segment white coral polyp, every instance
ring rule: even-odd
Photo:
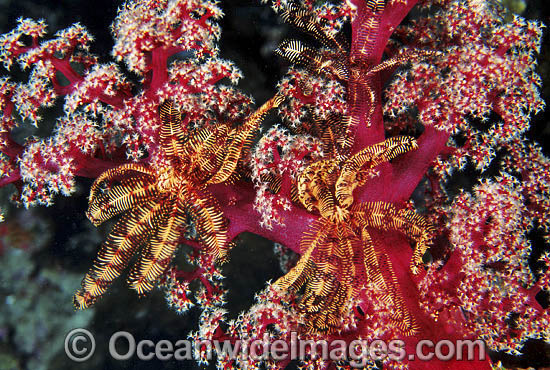
[[[215,43],[221,32],[219,26],[209,19],[217,19],[222,16],[222,11],[214,1],[182,0],[159,1],[154,0],[128,2],[123,5],[112,27],[113,33],[116,41],[113,51],[113,56],[118,60],[124,60],[130,69],[139,74],[147,73],[146,55],[159,45],[163,45],[166,48],[178,48],[182,50],[195,50],[199,56],[205,54],[215,55],[217,52]]]

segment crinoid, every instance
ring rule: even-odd
[[[101,295],[128,264],[131,257],[139,251],[140,257],[129,273],[129,285],[140,294],[149,291],[170,262],[173,254],[181,239],[188,219],[193,221],[200,243],[204,245],[204,251],[218,260],[225,258],[228,246],[227,223],[214,196],[208,192],[207,185],[231,181],[237,176],[235,171],[245,151],[249,148],[253,135],[266,113],[280,103],[281,98],[277,96],[267,102],[240,126],[235,128],[223,123],[197,129],[188,129],[181,126],[181,114],[168,100],[159,107],[162,125],[160,132],[160,148],[166,158],[165,165],[154,166],[139,164],[126,164],[105,172],[97,178],[91,188],[87,216],[96,226],[119,214],[123,214],[102,246],[93,267],[83,279],[82,288],[75,294],[74,301],[76,308],[83,309],[89,307]]]
[[[394,230],[402,233],[416,242],[416,248],[413,255],[410,268],[416,275],[422,262],[422,257],[428,246],[432,229],[424,218],[413,211],[400,209],[389,203],[377,202],[354,203],[353,190],[365,184],[371,175],[374,167],[418,146],[411,137],[394,137],[360,151],[342,163],[333,158],[312,163],[300,174],[297,184],[298,198],[307,211],[318,211],[320,216],[305,233],[300,243],[302,254],[296,266],[274,284],[279,288],[299,291],[305,284],[305,289],[299,305],[306,316],[308,329],[312,331],[329,332],[335,331],[340,325],[339,319],[350,299],[357,297],[367,283],[372,283],[380,291],[384,292],[383,300],[392,307],[394,325],[408,335],[415,331],[415,320],[407,310],[399,293],[391,262],[378,243],[377,248],[367,229]]]
[[[324,119],[316,115],[313,109],[310,113],[313,123],[309,131],[321,139],[324,146],[324,152],[334,157],[341,155],[348,155],[353,142],[350,130],[362,121],[369,127],[376,108],[381,104],[379,95],[376,93],[380,72],[391,71],[408,62],[437,55],[435,51],[411,49],[401,51],[378,64],[373,64],[371,55],[376,39],[373,31],[378,29],[381,15],[385,5],[384,0],[368,0],[365,5],[364,19],[354,22],[359,25],[353,30],[355,42],[351,48],[342,31],[337,32],[333,27],[329,26],[327,20],[320,17],[308,8],[294,4],[290,5],[280,14],[285,21],[316,39],[323,47],[317,48],[306,44],[298,40],[286,40],[277,48],[277,53],[290,62],[307,70],[309,74],[337,81],[347,88],[346,100],[351,110],[342,116],[332,116]],[[301,88],[307,91],[307,85]]]

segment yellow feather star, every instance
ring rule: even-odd
[[[318,211],[321,217],[312,224],[300,242],[301,258],[293,269],[274,284],[279,288],[298,291],[305,285],[304,293],[299,304],[307,319],[307,330],[321,332],[334,332],[340,325],[339,319],[351,298],[357,297],[368,281],[384,293],[383,300],[392,307],[394,324],[407,335],[414,333],[416,329],[415,320],[406,308],[399,292],[391,262],[386,254],[375,248],[375,244],[368,232],[369,228],[398,231],[415,241],[416,246],[411,263],[411,271],[416,275],[422,263],[422,257],[428,247],[432,228],[425,219],[413,211],[398,209],[389,202],[367,202],[354,205],[353,190],[367,182],[369,171],[379,164],[417,147],[415,140],[409,137],[395,137],[365,148],[342,163],[335,159],[322,160],[311,164],[301,173],[296,184],[299,200],[308,211]]]
[[[368,30],[377,29],[379,18],[375,16],[368,18],[361,26],[358,37],[362,40],[363,48],[351,51],[343,32],[334,34],[327,32],[320,18],[309,9],[291,4],[281,15],[284,21],[309,34],[323,45],[322,49],[312,47],[297,40],[285,40],[276,51],[279,55],[294,64],[305,67],[313,75],[322,75],[347,85],[348,106],[352,108],[362,106],[361,99],[368,104],[368,111],[361,114],[357,111],[350,111],[344,116],[333,116],[326,118],[318,117],[312,110],[313,123],[312,127],[306,127],[306,131],[316,134],[322,141],[324,152],[334,157],[339,158],[348,154],[353,144],[353,134],[352,129],[358,125],[363,116],[365,125],[369,126],[380,98],[376,93],[376,77],[380,72],[394,69],[406,63],[439,55],[436,51],[412,49],[404,50],[376,65],[370,65],[363,60],[369,55],[374,39],[368,39]],[[369,0],[366,5],[372,14],[380,15],[385,5],[384,0]],[[359,86],[363,93],[359,95]]]
[[[150,291],[169,263],[181,239],[188,217],[193,221],[200,241],[204,246],[204,251],[213,256],[215,260],[225,260],[228,249],[227,222],[216,199],[207,191],[207,185],[235,180],[241,159],[250,146],[254,134],[263,118],[269,110],[278,106],[283,98],[277,96],[267,102],[247,119],[244,124],[236,128],[223,123],[194,130],[184,130],[181,125],[181,114],[170,101],[164,102],[159,109],[162,125],[160,133],[160,147],[170,164],[160,168],[139,164],[126,164],[105,172],[98,177],[91,188],[87,216],[96,226],[117,215],[123,213],[100,250],[93,267],[83,279],[82,287],[74,296],[75,308],[84,309],[93,304],[98,297],[102,295],[128,264],[131,257],[139,251],[140,256],[130,272],[128,280],[130,287],[140,294]]]

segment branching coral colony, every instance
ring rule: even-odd
[[[218,58],[216,43],[221,31],[216,21],[223,14],[216,3],[205,0],[135,0],[122,6],[112,28],[115,41],[113,57],[142,79],[137,86],[124,77],[117,63],[102,64],[87,51],[92,38],[79,23],[44,41],[46,24],[22,18],[15,30],[0,37],[0,58],[8,70],[16,63],[29,72],[28,83],[13,82],[8,76],[0,79],[2,185],[15,184],[14,200],[25,207],[51,203],[55,194],[71,195],[75,176],[97,178],[91,189],[88,216],[95,225],[123,213],[74,299],[80,309],[93,303],[138,252],[139,257],[129,276],[130,286],[141,294],[161,285],[174,309],[183,312],[196,302],[203,310],[196,339],[261,339],[290,341],[293,331],[301,339],[357,340],[402,339],[409,354],[419,339],[483,339],[491,349],[517,354],[528,339],[549,340],[549,314],[534,296],[550,288],[550,253],[542,253],[536,269],[528,267],[533,252],[529,236],[536,232],[549,242],[550,164],[538,145],[526,139],[530,116],[545,107],[537,92],[541,82],[534,70],[543,25],[507,15],[498,2],[478,0],[352,0],[342,3],[273,1],[273,6],[283,20],[316,39],[317,45],[289,39],[276,51],[292,65],[279,84],[276,96],[254,112],[251,99],[223,81],[234,83],[242,76],[232,63]],[[259,234],[301,255],[289,272],[257,295],[257,303],[247,312],[221,326],[226,316],[219,266],[237,234],[247,231]],[[426,362],[380,356],[368,359],[366,366],[393,368],[490,368],[490,360]],[[13,134],[21,124],[40,124],[42,110],[62,100],[65,109],[50,137],[15,141]],[[216,357],[221,367],[284,368],[291,359]],[[481,178],[471,191],[453,192],[451,175],[471,164]],[[188,259],[197,268],[185,273],[170,263],[174,252],[183,242],[193,247]],[[255,146],[251,143],[265,114],[276,107],[283,123],[263,133]],[[347,361],[330,362],[311,355],[302,361],[307,368],[348,367]],[[199,280],[201,288],[191,298],[190,281]],[[414,15],[401,23],[414,7]],[[352,32],[342,31],[347,22]]]

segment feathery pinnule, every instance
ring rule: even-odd
[[[353,201],[353,192],[357,187],[362,186],[369,177],[365,177],[362,181],[357,181],[362,171],[371,169],[383,162],[387,162],[401,154],[418,147],[414,138],[404,136],[389,138],[381,143],[369,146],[360,151],[344,162],[339,176],[335,186],[335,194],[339,204],[345,207],[349,207]]]
[[[173,102],[168,101],[160,106],[160,116],[162,124],[159,137],[165,153],[168,157],[179,158],[184,155],[184,142],[186,135],[181,125],[181,114],[174,106]]]
[[[320,64],[321,60],[315,50],[298,40],[284,40],[278,47],[275,51],[278,55],[286,59],[290,62],[296,64],[306,66],[312,68],[313,70],[317,70]]]
[[[383,10],[385,6],[384,0],[368,0],[366,5],[370,12],[363,12],[362,19],[358,22],[359,26],[356,32],[354,43],[356,49],[353,54],[358,55],[357,59],[365,59],[372,55],[373,48],[376,42],[377,32],[372,32],[379,29]]]
[[[188,194],[189,201],[186,206],[187,211],[195,223],[197,230],[197,234],[200,235],[200,241],[204,244],[206,251],[217,259],[223,260],[226,258],[228,250],[227,222],[222,213],[219,211],[220,207],[216,199],[210,193],[206,192],[190,191]]]
[[[417,325],[415,320],[405,305],[398,288],[398,283],[391,262],[386,254],[380,253],[376,253],[374,242],[367,230],[369,226],[365,220],[364,216],[359,213],[357,217],[359,224],[362,226],[361,237],[363,244],[362,250],[363,252],[363,264],[367,278],[379,292],[383,292],[382,298],[384,302],[392,307],[393,319],[394,323],[407,335],[413,334],[417,330]]]
[[[155,208],[153,201],[142,205],[138,205],[136,212],[124,214],[116,224],[98,253],[92,269],[87,273],[82,283],[82,289],[75,294],[75,307],[83,309],[89,306],[108,289],[113,280],[119,276],[139,247],[145,243],[149,237],[151,220],[158,217],[159,209],[158,204]]]
[[[298,197],[305,208],[309,211],[311,211],[315,208],[326,210],[329,206],[334,204],[334,199],[330,199],[333,195],[329,194],[330,188],[330,184],[337,168],[337,161],[332,159],[328,159],[326,160],[321,160],[313,163],[305,169],[300,175],[297,182]]]
[[[342,33],[333,34],[333,33],[326,32],[321,23],[319,18],[312,12],[305,8],[293,5],[283,11],[281,14],[282,19],[286,22],[309,34],[320,41],[326,46],[330,48],[334,48],[340,51],[345,51],[347,48],[347,42]]]
[[[140,255],[139,259],[130,272],[128,279],[128,283],[132,289],[136,290],[138,294],[142,294],[152,289],[157,279],[164,271],[171,260],[173,254],[179,243],[179,239],[181,234],[181,228],[184,223],[185,215],[179,214],[178,210],[176,196],[171,201],[162,203],[161,208],[161,217],[156,219],[148,243],[147,247]]]
[[[277,95],[265,103],[247,119],[243,125],[234,129],[228,134],[229,146],[225,151],[223,162],[214,176],[207,181],[210,185],[227,181],[235,171],[244,151],[250,147],[254,133],[258,130],[260,123],[270,110],[279,106],[285,97]]]
[[[346,287],[335,280],[336,272],[340,265],[331,263],[332,243],[332,234],[335,228],[328,219],[320,218],[313,223],[305,233],[301,241],[301,248],[304,252],[295,267],[285,275],[275,282],[276,287],[286,290],[299,291],[305,284],[305,291],[299,305],[308,317],[308,329],[312,331],[331,331],[337,328],[337,319],[351,294]]]
[[[396,230],[404,234],[416,242],[416,246],[411,261],[411,271],[415,274],[419,273],[419,268],[422,264],[422,257],[428,248],[434,229],[425,218],[413,211],[409,210],[395,208],[391,203],[381,202],[363,203],[356,211],[363,214],[366,225],[384,230]]]
[[[152,182],[152,178],[147,175],[142,175],[138,173],[129,179],[124,179],[118,182],[118,185],[110,186],[104,191],[97,190],[97,184],[103,181],[111,181],[104,178],[96,180],[92,189],[93,193],[90,196],[89,206],[86,215],[92,222],[96,226],[113,217],[132,208],[136,205],[157,196],[158,192],[156,183]],[[112,171],[110,177],[120,176],[125,171]]]
[[[383,9],[385,4],[384,0],[367,0],[366,3],[367,8],[368,8],[373,12],[377,12]]]

